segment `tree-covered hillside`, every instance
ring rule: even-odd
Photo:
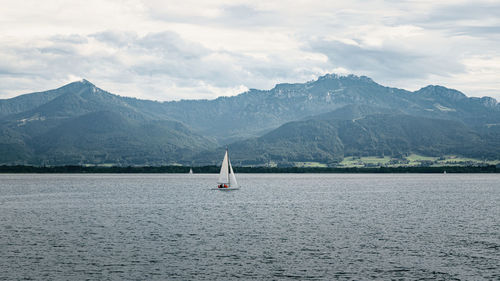
[[[120,97],[103,91],[87,81],[73,83],[56,90],[47,92],[48,97],[41,98],[42,92],[30,95],[26,98],[18,98],[1,101],[7,112],[16,112],[2,117],[0,125],[0,164],[11,164],[59,165],[72,164],[99,164],[108,163],[114,165],[163,165],[188,161],[192,155],[206,149],[215,148],[215,142],[194,132],[184,125],[165,116],[159,111],[147,110],[150,104],[162,106],[158,103]],[[30,97],[35,97],[35,103],[42,101],[38,106],[30,106]],[[17,112],[21,109],[28,109],[25,111]]]
[[[222,97],[212,100],[187,100],[167,102],[158,102],[118,96],[105,91],[85,80],[75,82],[54,90],[34,93],[0,101],[0,164],[62,165],[67,164],[102,164],[117,165],[218,164],[224,148],[229,144],[235,164],[261,165],[271,162],[286,165],[296,162],[317,162],[334,166],[347,156],[387,156],[396,157],[413,153],[431,156],[453,155],[486,159],[500,159],[500,105],[493,98],[470,98],[459,91],[438,86],[428,86],[414,92],[382,86],[367,77],[333,75],[329,74],[307,83],[279,84],[270,90],[252,90],[233,97]]]

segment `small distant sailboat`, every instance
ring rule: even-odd
[[[239,189],[239,188],[233,169],[229,159],[228,150],[226,147],[226,151],[223,159],[219,176],[217,183],[218,183],[217,189],[224,190],[232,190]]]
[[[189,173],[189,174],[193,174],[193,172],[192,168],[190,168]]]

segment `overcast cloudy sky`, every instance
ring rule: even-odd
[[[89,0],[83,1],[41,0],[0,0],[0,99],[25,93],[55,88],[84,77],[103,89],[120,95],[159,100],[203,98],[238,94],[250,88],[268,89],[281,82],[305,82],[327,73],[366,75],[383,85],[415,90],[430,84],[438,84],[457,89],[470,96],[492,96],[500,100],[500,1],[395,1],[336,1],[314,0],[287,1],[255,0],[247,1],[231,0],[210,1],[188,0],[179,1],[151,0]]]

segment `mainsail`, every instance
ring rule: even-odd
[[[228,154],[227,150],[226,150],[224,158],[222,162],[218,183],[225,184],[229,184],[229,176]]]

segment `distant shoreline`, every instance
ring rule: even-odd
[[[360,168],[338,168],[300,167],[233,167],[236,173],[446,173],[500,173],[500,167],[492,165],[486,166],[453,166],[431,167],[394,167]],[[12,166],[4,165],[0,167],[0,173],[96,173],[114,173],[118,174],[123,173],[188,173],[191,168],[194,173],[219,173],[220,166],[200,166],[196,167],[184,166],[135,166],[121,167],[115,166],[111,167],[91,166],[73,166],[75,165],[45,167],[20,165]]]

